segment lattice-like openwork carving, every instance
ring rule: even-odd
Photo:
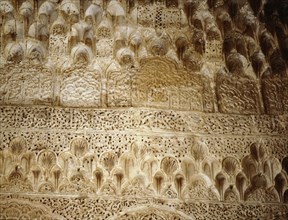
[[[69,0],[1,0],[0,8],[0,219],[178,219],[288,219],[288,138],[288,103],[287,4],[283,1],[166,0],[95,0],[91,1]]]

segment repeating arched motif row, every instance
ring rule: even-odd
[[[102,195],[142,196],[147,197],[154,196],[167,198],[188,200],[193,199],[223,201],[246,201],[279,202],[287,203],[287,157],[282,159],[282,163],[276,158],[268,154],[261,143],[255,143],[250,146],[250,154],[239,160],[232,157],[223,157],[222,162],[210,155],[209,150],[205,143],[197,141],[192,145],[189,154],[183,158],[177,158],[172,153],[157,159],[151,150],[134,142],[128,151],[107,151],[100,155],[90,150],[87,141],[81,137],[72,140],[69,149],[59,154],[47,149],[42,150],[36,153],[27,149],[26,143],[23,138],[19,137],[11,141],[9,149],[5,149],[0,152],[1,172],[1,187],[3,191],[33,192],[76,193],[92,193]]]
[[[131,219],[140,219],[140,217],[151,217],[169,219],[211,219],[231,218],[235,219],[256,218],[267,218],[286,219],[287,215],[287,206],[273,203],[265,204],[261,206],[250,203],[205,203],[204,201],[190,202],[186,202],[158,199],[147,199],[143,198],[135,199],[123,199],[103,198],[85,198],[81,197],[77,198],[57,197],[59,196],[45,197],[42,195],[35,196],[27,195],[18,195],[17,199],[11,199],[11,195],[2,195],[1,198],[5,200],[5,206],[1,206],[1,214],[8,212],[9,217],[17,217],[21,209],[23,216],[27,217],[27,212],[36,218],[47,219],[77,219]],[[16,208],[13,214],[11,207]]]
[[[53,213],[51,209],[47,207],[42,205],[41,203],[32,203],[28,201],[16,199],[9,199],[0,202],[1,209],[0,218],[3,219],[55,219],[64,219],[63,217],[54,213]]]
[[[38,2],[34,1],[34,5],[29,1],[24,2],[20,8],[21,16],[18,16],[13,7],[16,7],[16,12],[18,6],[13,4],[9,1],[3,2],[4,28],[8,34],[4,35],[5,41],[4,47],[11,56],[6,55],[6,58],[11,57],[8,60],[20,61],[19,53],[8,48],[6,41],[11,42],[16,40],[13,36],[17,34],[18,39],[28,37],[34,39],[41,44],[47,49],[49,41],[49,49],[52,55],[63,55],[71,52],[74,47],[82,44],[87,46],[94,52],[99,55],[104,52],[98,50],[107,50],[100,45],[108,41],[113,44],[116,51],[112,54],[107,54],[103,57],[113,56],[125,48],[128,50],[127,44],[131,44],[132,53],[136,52],[135,49],[139,49],[138,43],[128,42],[126,38],[134,38],[136,31],[131,27],[129,33],[123,33],[123,27],[128,27],[126,23],[122,23],[125,19],[126,14],[122,5],[117,1],[111,1],[105,7],[101,2],[97,1],[85,6],[86,10],[82,16],[83,3],[79,5],[72,1],[63,1],[60,3],[49,1],[41,2],[39,7]],[[156,39],[155,45],[151,40],[152,48],[156,47],[161,50],[167,50],[162,47],[161,38],[159,38],[152,32],[154,37],[147,39]],[[18,20],[24,20],[24,27],[18,24]],[[33,16],[34,13],[36,22],[32,23]],[[23,28],[22,32],[17,31],[19,28]],[[10,8],[5,11],[5,6]],[[120,63],[127,64],[122,62],[120,57]],[[17,48],[21,45],[17,43]],[[110,43],[109,47],[114,47]],[[85,60],[89,62],[87,56]],[[142,37],[140,35],[140,42]],[[80,19],[81,16],[85,17]],[[166,7],[164,5],[160,7]],[[137,7],[134,9],[137,11]],[[179,9],[173,9],[177,11]],[[16,51],[16,43],[15,48]]]
[[[249,1],[237,4],[220,1],[166,1],[156,2],[104,1],[85,2],[68,0],[62,1],[26,1],[16,2],[7,0],[1,3],[1,12],[3,19],[3,29],[1,49],[3,55],[4,73],[10,73],[3,82],[4,103],[14,103],[19,100],[24,104],[39,103],[79,107],[79,105],[90,107],[122,106],[134,106],[131,102],[131,89],[129,79],[133,68],[144,65],[145,59],[155,57],[170,60],[189,72],[197,72],[207,77],[202,94],[210,93],[202,101],[205,107],[205,111],[214,112],[218,110],[223,113],[260,114],[262,113],[277,114],[287,113],[287,64],[282,57],[285,46],[278,48],[277,40],[269,30],[257,27],[256,6]],[[19,68],[31,68],[31,63],[40,73],[43,66],[53,72],[61,72],[58,82],[53,86],[53,76],[38,75],[31,77],[24,74],[12,80],[16,75],[11,73],[10,66],[14,66],[12,72],[19,72]],[[181,109],[190,110],[191,106],[185,102],[188,93],[190,99],[194,97],[193,88],[183,88],[179,95],[183,100],[176,100],[176,106],[180,104]],[[21,82],[28,88],[30,84],[39,83],[39,88],[30,88],[26,97],[17,85]],[[98,75],[82,76],[78,70],[84,68],[87,73],[97,71]],[[68,79],[63,79],[62,74],[68,72],[74,76]],[[74,97],[68,98],[67,94],[73,88],[75,92]],[[82,92],[82,85],[90,89]],[[198,80],[193,78],[189,80],[192,84]],[[156,105],[164,105],[160,100]],[[34,82],[35,76],[40,79]],[[125,91],[122,96],[119,91]],[[153,93],[163,93],[161,90]],[[83,102],[83,97],[89,101]],[[110,86],[106,92],[106,85]],[[63,93],[57,94],[60,89]],[[232,12],[229,7],[236,11]],[[113,78],[104,77],[109,75]]]
[[[1,37],[0,71],[3,75],[0,81],[0,99],[5,104],[49,104],[76,107],[150,107],[211,112],[246,114],[251,115],[245,121],[252,119],[251,126],[247,125],[239,132],[233,122],[235,117],[224,119],[227,115],[218,118],[199,119],[201,126],[195,124],[195,128],[204,127],[202,131],[211,135],[205,126],[209,123],[213,132],[222,134],[257,133],[285,134],[285,115],[267,121],[260,118],[254,122],[255,114],[267,113],[276,115],[286,113],[288,108],[287,63],[284,57],[286,33],[273,32],[268,24],[264,29],[257,22],[263,19],[269,1],[192,1],[163,0],[143,1],[93,1],[63,0],[17,1],[0,1]],[[74,139],[74,135],[64,133],[74,140],[65,146],[60,139],[57,153],[48,146],[31,149],[23,138],[12,139],[8,148],[0,151],[0,185],[2,197],[30,195],[35,193],[44,202],[51,202],[54,207],[59,206],[56,213],[66,205],[66,217],[77,216],[82,207],[93,200],[94,216],[105,218],[112,215],[105,208],[106,202],[97,198],[123,199],[110,206],[121,207],[120,203],[141,203],[143,198],[162,204],[171,200],[176,208],[165,209],[156,206],[141,209],[126,209],[116,217],[128,219],[190,219],[193,212],[204,209],[200,215],[202,219],[229,218],[236,219],[243,213],[244,218],[260,217],[281,218],[288,215],[285,209],[288,200],[286,143],[277,149],[285,156],[276,158],[269,153],[262,143],[241,144],[249,149],[243,158],[228,156],[213,157],[210,149],[201,141],[192,142],[185,157],[177,156],[176,148],[159,153],[162,147],[147,146],[134,142],[123,149],[114,143],[113,147],[100,145],[102,154],[91,149],[85,135]],[[179,113],[165,111],[152,115],[149,109],[139,120],[139,125],[150,132],[169,127],[170,132],[176,127],[183,131],[194,129],[193,125],[184,122]],[[96,119],[85,108],[87,118],[69,117],[67,112],[78,110],[63,108],[63,114],[55,120],[57,125],[79,128],[69,120],[83,120],[83,127]],[[21,217],[18,203],[11,202],[10,209],[2,200],[1,219]],[[24,203],[26,212],[23,217],[34,216],[33,210],[39,214],[57,218],[48,209]],[[27,113],[21,115],[16,109],[12,118],[17,120],[16,114],[25,122]],[[97,127],[106,132],[106,114],[104,109],[104,123]],[[246,136],[230,142],[234,145],[237,141],[246,142]],[[225,210],[237,210],[230,217]],[[272,212],[268,215],[261,214],[265,208]],[[111,130],[123,125],[107,125]],[[181,206],[189,216],[178,211]],[[284,29],[282,25],[279,20],[277,29]],[[218,120],[223,120],[222,126],[218,126]],[[89,214],[84,213],[82,218],[88,218]],[[47,111],[47,117],[55,116]],[[91,210],[91,203],[85,207]],[[32,127],[37,120],[33,118]],[[264,122],[265,126],[255,124]],[[148,200],[145,207],[151,205]],[[260,201],[262,205],[254,205]]]
[[[139,206],[141,207],[134,207],[130,209],[126,210],[119,214],[120,215],[115,218],[120,220],[123,219],[139,219],[144,220],[148,219],[155,220],[174,219],[176,220],[181,219],[195,219],[195,218],[191,216],[187,216],[187,215],[178,211],[171,209],[164,208],[155,206],[149,207],[143,207]]]

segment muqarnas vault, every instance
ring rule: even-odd
[[[38,0],[5,0],[0,2],[1,55],[0,64],[0,219],[198,219],[288,219],[288,76],[287,72],[288,56],[288,3],[284,0],[115,0]]]

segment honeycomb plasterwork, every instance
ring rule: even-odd
[[[196,219],[288,219],[288,91],[287,16],[284,11],[288,9],[285,1],[273,1],[179,0],[94,0],[90,1],[74,0],[2,0],[0,4],[0,204],[0,219]]]
[[[251,116],[215,114],[201,114],[193,112],[186,112],[166,110],[128,109],[99,110],[44,107],[30,107],[2,106],[1,111],[1,174],[1,191],[9,194],[31,192],[34,196],[45,195],[75,196],[104,198],[108,196],[116,200],[119,195],[126,199],[136,197],[137,206],[139,196],[148,200],[155,197],[160,200],[183,201],[187,206],[187,201],[198,204],[210,200],[215,205],[226,204],[221,202],[236,202],[235,206],[241,201],[246,202],[248,206],[261,200],[263,204],[278,203],[287,201],[284,185],[287,171],[287,130],[285,124],[287,120],[284,116]],[[137,219],[137,213],[132,214],[133,208],[130,214],[119,211],[119,219],[129,216]],[[199,218],[198,214],[191,214],[183,211],[179,218]],[[54,122],[62,118],[66,115],[65,123],[61,124]],[[172,213],[162,213],[160,217],[165,219]],[[78,217],[85,214],[79,211]],[[199,123],[205,121],[205,127]],[[97,121],[90,120],[97,117]],[[107,116],[110,120],[106,121]]]

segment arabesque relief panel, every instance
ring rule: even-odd
[[[288,62],[287,1],[244,0],[240,1],[212,0],[41,0],[1,0],[0,5],[0,197],[0,219],[198,219],[288,219]]]

